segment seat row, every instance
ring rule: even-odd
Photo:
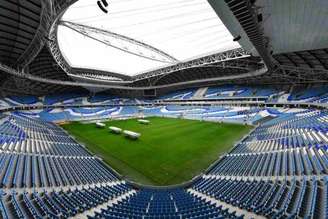
[[[91,156],[85,149],[78,144],[69,136],[62,130],[56,126],[52,124],[43,122],[43,121],[25,117],[19,116],[10,116],[4,123],[0,124],[0,150],[6,152],[22,153],[39,154],[58,155],[63,156]],[[24,134],[17,134],[22,133]]]
[[[328,149],[328,145],[324,144],[319,145],[319,144],[314,145],[310,144],[307,145],[299,136],[291,136],[293,137],[289,137],[276,140],[276,139],[265,140],[257,141],[248,141],[248,139],[247,139],[241,143],[236,147],[233,149],[232,153],[252,153],[267,152],[283,150],[296,149],[296,148],[309,147],[309,148],[313,147],[317,149],[317,150],[321,149],[323,151],[327,151]]]
[[[216,199],[249,211],[271,218],[325,218],[327,215],[327,180],[322,180],[320,181],[315,179],[309,180],[273,181],[262,181],[234,180],[211,178],[202,178],[195,183],[192,188],[197,191],[205,194]]]
[[[82,185],[95,183],[112,181],[117,179],[110,170],[103,165],[98,159],[92,158],[68,158],[47,156],[25,155],[20,154],[0,153],[0,166],[2,167],[0,170],[0,177],[1,187],[11,188],[13,187],[17,188],[22,187],[42,187],[63,186]]]
[[[78,144],[73,142],[64,142],[46,141],[31,139],[25,139],[27,140],[17,141],[8,141],[2,144],[0,144],[0,150],[1,150],[5,152],[22,153],[37,154],[65,156],[91,156],[85,149]]]
[[[213,218],[219,219],[228,218],[238,218],[235,213],[229,213],[227,209],[223,209],[221,205],[218,207],[208,201],[195,196],[182,189],[160,190],[148,189],[144,189],[131,196],[110,206],[106,209],[102,209],[101,212],[96,212],[95,216],[89,216],[89,218],[109,218],[113,219],[117,218],[146,219],[169,219],[192,218],[198,219]]]
[[[324,175],[328,174],[328,155],[326,151],[324,152],[320,149],[318,150],[314,148],[299,148],[292,150],[263,153],[255,154],[251,153],[243,154],[229,154],[222,158],[212,169],[209,173],[214,175],[251,176],[292,176],[299,175],[297,176],[306,175]]]
[[[0,215],[2,219],[15,218],[21,218],[19,219],[32,218],[38,219],[45,218],[66,218],[75,216],[122,195],[132,190],[126,184],[120,183],[119,184],[100,186],[81,188],[83,189],[71,189],[67,191],[52,191],[34,192],[30,193],[26,192],[22,193],[17,193],[14,189],[8,194],[2,191],[0,193]]]

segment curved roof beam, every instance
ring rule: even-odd
[[[78,0],[71,0],[63,1],[59,2],[58,0],[48,0],[46,1],[41,1],[42,7],[39,24],[38,28],[32,40],[29,44],[27,48],[20,56],[16,61],[15,65],[21,69],[25,68],[37,55],[41,50],[45,44],[46,38],[45,38],[51,29],[54,22],[58,17],[61,14],[71,5]]]
[[[191,68],[205,66],[211,64],[223,62],[231,60],[239,59],[243,58],[250,57],[250,53],[242,48],[237,48],[239,49],[235,49],[224,52],[213,54],[199,58],[190,60],[188,61],[177,63],[177,64],[162,68],[136,75],[135,78],[137,80],[141,80],[147,78],[156,76],[160,76],[172,73],[178,71]]]
[[[197,83],[202,83],[218,81],[226,81],[230,80],[246,78],[260,76],[266,73],[268,69],[265,67],[261,68],[261,69],[246,73],[237,75],[225,76],[211,78],[205,79],[192,80],[192,81],[179,82],[165,85],[149,86],[137,87],[117,85],[113,83],[109,84],[99,84],[80,82],[64,81],[53,79],[49,79],[37,76],[27,73],[18,71],[8,66],[4,65],[0,63],[0,70],[5,72],[11,75],[22,78],[43,83],[53,84],[67,86],[77,86],[82,87],[101,88],[111,89],[134,90],[138,90],[157,89],[187,85],[191,85]],[[74,75],[75,78],[79,76]]]
[[[177,59],[161,50],[154,47],[150,45],[131,38],[123,35],[106,30],[101,29],[93,27],[66,21],[60,21],[59,24],[64,26],[83,35],[106,45],[122,51],[133,55],[154,61],[165,63],[173,64],[178,62]],[[123,46],[119,44],[125,44],[132,45],[132,49],[125,45]],[[133,47],[138,47],[134,49]]]
[[[158,76],[162,77],[163,76],[180,70],[204,66],[208,65],[221,63],[226,61],[239,59],[243,58],[250,57],[250,53],[242,48],[238,48],[229,51],[217,53],[194,59],[189,60],[172,65],[162,68],[143,73],[132,77],[128,77],[117,73],[106,72],[107,74],[115,76],[124,79],[124,81],[129,83],[123,83],[126,84],[149,78],[157,78]],[[50,40],[48,42],[49,47],[52,54],[55,60],[60,67],[70,76],[75,79],[83,79],[92,83],[98,82],[102,83],[107,82],[104,80],[85,78],[81,75],[74,71],[75,68],[73,68],[67,63],[60,50],[58,46],[57,35],[56,36],[57,29],[57,25],[55,25],[49,35]],[[84,69],[86,73],[96,73],[95,70],[88,69]],[[107,83],[112,83],[108,80]]]

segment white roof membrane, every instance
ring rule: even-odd
[[[205,54],[222,52],[240,47],[238,43],[232,41],[233,37],[217,16],[206,0],[114,0],[108,1],[107,14],[103,13],[98,7],[96,3],[89,0],[80,0],[69,8],[62,17],[62,21],[68,21],[98,28],[129,37],[149,45],[166,53],[180,61],[201,56]],[[58,28],[58,40],[61,51],[66,59],[73,67],[88,68],[114,72],[133,76],[149,70],[164,67],[171,64],[143,58],[106,45],[60,25]],[[118,41],[114,44],[125,48],[130,46]]]

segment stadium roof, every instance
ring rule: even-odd
[[[9,0],[2,3],[0,9],[0,95],[27,94],[40,95],[61,92],[67,92],[79,90],[85,92],[85,88],[93,92],[104,90],[116,91],[122,94],[142,95],[142,90],[155,89],[159,92],[196,86],[205,86],[230,83],[251,84],[287,84],[328,83],[328,56],[326,15],[328,6],[328,0],[288,0],[256,0],[208,0],[211,6],[204,0],[177,1],[123,0],[109,1],[108,14],[104,14],[97,6],[97,1],[75,0],[29,0],[21,1]],[[118,47],[124,40],[131,44],[120,49],[125,51],[107,54],[108,46],[100,43],[102,48],[107,48],[105,52],[90,52],[85,48],[92,40],[85,36],[79,36],[69,43],[70,52],[81,50],[73,59],[83,55],[86,59],[82,66],[71,66],[62,55],[58,42],[57,27],[69,30],[73,34],[77,34],[72,28],[79,32],[85,31],[94,37],[94,33],[98,31],[97,40],[106,40]],[[224,52],[220,50],[228,49],[224,43],[214,40],[220,38],[220,34],[229,34],[225,26],[241,46]],[[109,71],[98,69],[102,66],[89,66],[96,61],[108,64]],[[80,17],[66,18],[71,10],[76,10]],[[161,39],[167,40],[175,36],[175,44],[164,44]],[[102,24],[109,21],[116,29],[105,29]],[[143,50],[142,54],[130,55],[139,51],[132,44]],[[147,19],[144,15],[152,11],[156,11]],[[112,57],[117,53],[121,54],[121,60]],[[76,40],[88,38],[77,46]],[[93,26],[104,29],[95,31],[89,25]],[[229,35],[227,42],[231,43],[233,38]],[[63,15],[66,20],[74,23],[61,21]],[[68,37],[60,40],[68,43]],[[176,64],[169,64],[177,60],[181,61]],[[145,67],[144,73],[138,66]],[[116,38],[116,41],[102,36]],[[137,6],[132,4],[135,1],[139,2]],[[127,5],[119,10],[120,5]],[[126,74],[128,67],[130,75]],[[121,22],[119,16],[124,18]],[[173,25],[169,27],[165,23]],[[137,56],[147,56],[142,58]]]
[[[111,46],[90,38],[80,33],[73,30],[65,25],[59,25],[58,30],[58,40],[61,51],[69,64],[73,67],[95,69],[115,72],[131,76],[139,74],[144,72],[180,62],[188,59],[200,57],[208,54],[221,52],[241,47],[238,43],[232,41],[233,37],[217,16],[206,0],[168,0],[164,1],[144,0],[113,0],[109,2],[108,13],[103,13],[94,2],[91,3],[87,0],[79,0],[66,11],[61,20],[105,30],[112,34],[106,35],[102,34],[88,33],[101,41],[109,41]],[[144,47],[113,37],[112,33],[121,35],[153,47],[162,53],[163,54],[154,53]],[[165,54],[173,59],[167,59],[160,56]]]

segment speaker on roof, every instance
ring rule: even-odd
[[[239,41],[241,38],[241,36],[240,35],[236,36],[233,40],[234,41]]]
[[[106,0],[99,0],[101,1],[97,1],[98,6],[104,13],[108,13],[107,9],[104,8],[108,6],[108,4]]]

